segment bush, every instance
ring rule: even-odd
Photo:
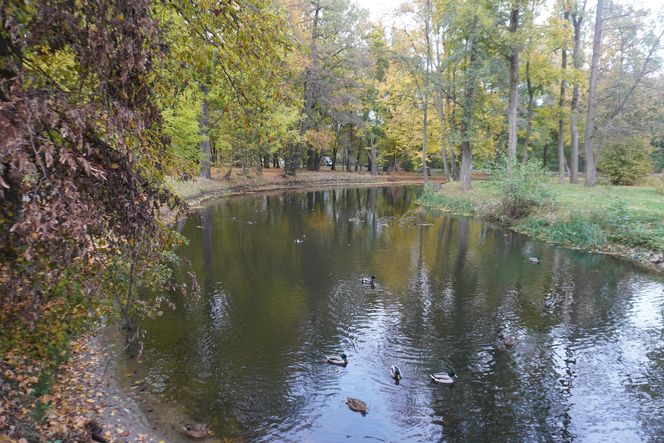
[[[611,183],[615,185],[634,185],[640,178],[653,171],[653,161],[652,154],[654,150],[647,137],[640,136],[632,136],[608,142],[600,154],[598,165],[598,170],[606,175]]]
[[[539,162],[516,163],[510,174],[507,167],[507,161],[503,159],[497,162],[487,165],[487,169],[490,179],[491,188],[500,200],[499,218],[515,219],[527,215],[535,208],[551,203],[553,195],[549,187],[549,177],[547,171],[541,168]]]

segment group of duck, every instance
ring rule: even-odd
[[[432,382],[450,385],[455,383],[457,377],[455,373],[450,371],[451,372],[442,372],[431,374],[430,375]],[[348,397],[346,403],[351,410],[365,414],[368,412],[368,405],[363,401],[352,397]],[[344,352],[337,355],[332,355],[327,357],[327,362],[336,365],[346,367],[349,362],[347,355]],[[398,366],[392,365],[390,369],[390,375],[396,382],[398,384],[402,378],[402,373]]]
[[[433,383],[452,385],[456,382],[457,376],[453,371],[433,373],[429,375]],[[356,398],[348,397],[345,402],[351,410],[365,414],[368,412],[368,405],[363,401]],[[326,361],[330,364],[346,367],[350,361],[345,353],[339,353],[341,354],[328,356]],[[390,369],[390,375],[398,384],[402,378],[402,372],[398,366],[392,365]],[[515,345],[517,339],[513,336],[506,336],[501,341],[503,346],[509,348]],[[360,283],[368,285],[375,290],[375,281],[376,277],[372,275],[371,278],[363,277]],[[534,263],[539,263],[542,261],[540,258],[532,257],[528,259]]]
[[[347,396],[346,403],[351,410],[359,412],[364,416],[368,411],[368,405],[363,401],[359,399]],[[433,382],[447,384],[452,384],[455,382],[456,376],[454,372],[443,372],[431,374],[430,376]],[[327,357],[327,362],[336,365],[346,367],[349,361],[347,356],[344,352],[337,355],[332,355]],[[402,373],[398,366],[392,365],[390,369],[390,375],[396,382],[398,384],[402,378]],[[364,277],[360,280],[362,284],[369,285],[371,289],[376,289],[375,281],[376,277],[372,275],[370,278]]]

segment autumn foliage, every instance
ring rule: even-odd
[[[0,284],[2,321],[8,321],[18,316],[34,321],[53,296],[76,290],[91,298],[98,288],[96,263],[102,254],[126,252],[143,239],[153,239],[159,229],[155,216],[159,206],[172,197],[161,189],[161,166],[166,154],[166,141],[161,135],[161,118],[153,96],[153,77],[150,72],[159,54],[156,36],[156,22],[151,18],[148,3],[142,0],[73,1],[39,0],[35,2],[3,2],[1,11],[0,128],[2,148],[0,155]]]

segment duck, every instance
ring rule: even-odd
[[[451,384],[455,383],[456,377],[455,373],[453,372],[443,372],[439,373],[435,373],[430,375],[431,378],[433,382],[437,383],[446,384]]]
[[[391,376],[398,384],[400,380],[401,380],[402,376],[401,372],[398,366],[394,365],[392,365],[390,370]]]
[[[345,353],[341,353],[338,355],[327,356],[327,361],[328,363],[337,365],[342,366],[346,366],[348,363],[348,359],[346,354]]]
[[[103,435],[104,431],[100,424],[94,420],[89,420],[85,426],[86,429],[90,434],[91,439],[99,443],[107,443],[108,441]]]
[[[509,336],[505,336],[502,340],[502,344],[506,347],[511,347],[515,345],[516,343],[516,337],[515,337],[511,335],[507,335]]]
[[[207,424],[187,424],[183,426],[184,432],[190,437],[196,439],[201,439],[205,437],[209,434],[209,428]]]
[[[376,277],[372,275],[370,278],[363,277],[361,280],[361,283],[370,285],[371,289],[375,289],[375,279]]]
[[[529,257],[528,259],[530,262],[538,264],[542,262],[542,259],[538,257]]]
[[[364,401],[354,398],[349,397],[346,399],[346,403],[350,409],[354,411],[359,412],[363,415],[366,415],[368,411],[368,406]]]

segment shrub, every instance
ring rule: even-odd
[[[653,171],[653,161],[652,154],[654,150],[648,139],[642,136],[632,136],[612,141],[606,144],[600,155],[598,165],[598,170],[605,174],[613,185],[634,185],[640,178]]]
[[[499,218],[515,219],[527,215],[535,208],[551,203],[553,195],[549,187],[549,177],[546,170],[543,170],[538,162],[515,163],[512,171],[508,172],[506,159],[502,159],[497,162],[487,165],[487,171],[490,177],[491,190],[500,198]]]

